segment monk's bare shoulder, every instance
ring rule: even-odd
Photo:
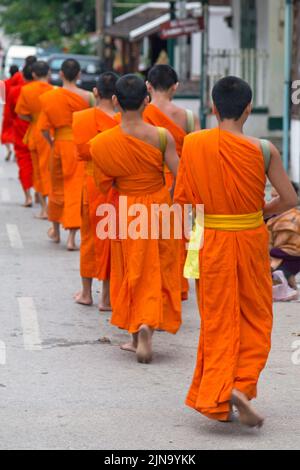
[[[77,94],[83,98],[83,99],[89,103],[91,100],[91,96],[92,96],[91,92],[89,92],[80,88],[77,88]]]
[[[260,139],[252,136],[245,135],[244,138],[254,145],[259,148],[261,148],[261,146]]]

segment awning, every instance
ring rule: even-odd
[[[150,2],[134,9],[127,13],[116,18],[114,24],[105,30],[105,34],[111,37],[125,39],[131,42],[138,41],[144,38],[160,31],[160,26],[170,20],[170,6],[169,2]],[[191,2],[187,3],[187,10],[190,16],[194,16],[196,17],[201,15],[201,1],[196,2]],[[209,2],[211,6],[231,6],[231,0],[213,0]]]

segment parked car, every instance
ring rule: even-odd
[[[20,45],[13,45],[8,48],[6,55],[4,71],[4,75],[7,79],[9,76],[9,70],[12,65],[17,65],[21,69],[24,65],[25,59],[29,56],[36,56],[39,58],[43,53],[43,49],[37,47]]]
[[[59,73],[63,62],[67,59],[70,58],[77,60],[80,64],[81,68],[81,76],[78,85],[82,88],[91,91],[95,87],[98,76],[105,71],[104,66],[100,59],[96,56],[81,55],[67,54],[51,54],[47,59],[51,72],[51,84],[57,86],[61,86],[62,84]]]

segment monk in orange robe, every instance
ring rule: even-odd
[[[98,135],[91,143],[91,153],[93,158],[95,179],[100,190],[107,194],[114,185],[119,194],[119,230],[112,229],[108,235],[112,239],[111,296],[113,311],[112,324],[133,334],[133,342],[121,348],[136,352],[138,362],[149,363],[152,357],[152,333],[158,329],[175,334],[179,329],[181,322],[180,274],[177,241],[171,229],[169,238],[164,239],[162,235],[162,217],[158,218],[158,229],[157,236],[151,236],[151,219],[149,215],[154,204],[170,207],[172,203],[170,194],[165,184],[163,165],[165,160],[172,172],[176,177],[178,162],[174,140],[168,132],[145,123],[142,117],[143,111],[149,100],[146,85],[140,78],[134,75],[128,75],[121,78],[116,84],[116,95],[113,99],[115,106],[120,109],[122,116],[121,125]],[[142,214],[138,222],[134,217],[133,212]],[[161,142],[160,135],[165,137],[165,146]],[[123,208],[123,204],[127,205],[128,210]]]
[[[16,107],[16,111],[21,119],[30,123],[25,139],[31,154],[33,169],[33,185],[41,206],[41,212],[36,218],[48,220],[47,209],[47,197],[50,191],[50,179],[49,162],[51,149],[49,144],[42,135],[38,127],[38,121],[41,110],[40,96],[53,88],[49,83],[49,73],[50,69],[48,63],[41,61],[37,61],[32,67],[33,82],[27,86],[23,87]]]
[[[80,77],[80,65],[76,60],[68,59],[62,63],[61,76],[63,83],[63,88],[55,89],[44,94],[40,98],[42,109],[38,125],[52,149],[50,161],[51,189],[49,197],[48,218],[54,224],[48,233],[50,239],[56,243],[60,243],[60,223],[69,233],[67,247],[69,251],[77,250],[75,240],[76,234],[81,224],[81,205],[82,187],[84,172],[84,163],[78,160],[72,127],[73,113],[86,109],[94,105],[94,98],[91,93],[79,88],[76,84]],[[51,130],[54,130],[54,139],[52,135]]]
[[[83,185],[82,206],[81,237],[80,260],[80,270],[82,281],[82,291],[78,293],[75,297],[77,303],[85,305],[93,305],[92,290],[92,285],[93,279],[97,279],[103,282],[102,295],[102,299],[99,307],[100,311],[104,311],[111,310],[109,288],[110,266],[110,239],[101,240],[97,237],[96,232],[97,226],[99,219],[96,214],[98,207],[103,204],[111,202],[111,194],[105,195],[96,186],[93,173],[93,165],[89,143],[98,134],[111,128],[118,124],[115,118],[115,112],[111,97],[115,94],[115,86],[118,79],[117,75],[111,72],[106,72],[99,76],[94,93],[97,104],[95,108],[89,109],[73,114],[73,132],[79,158],[85,162],[85,173]]]
[[[5,94],[5,100],[3,112],[3,116],[1,134],[1,144],[5,146],[7,150],[7,154],[5,158],[6,162],[10,160],[12,153],[12,145],[14,141],[13,126],[13,121],[12,117],[7,100],[9,94],[10,88],[14,85],[13,77],[17,74],[19,70],[17,65],[12,65],[10,68],[10,78],[4,81],[5,89],[4,88]]]
[[[29,127],[29,123],[21,120],[16,112],[16,105],[23,87],[27,86],[33,81],[32,72],[32,66],[29,64],[24,67],[21,77],[19,76],[19,72],[13,77],[15,85],[11,86],[7,99],[7,103],[9,108],[13,125],[13,129],[14,149],[17,163],[19,170],[19,178],[25,197],[24,207],[28,208],[32,207],[32,198],[31,194],[33,171],[30,152],[27,145],[23,141]]]
[[[199,119],[189,110],[185,110],[175,105],[173,99],[179,84],[177,72],[171,66],[162,64],[156,65],[149,71],[147,84],[151,99],[151,104],[146,107],[144,114],[145,121],[153,125],[166,128],[172,135],[176,143],[177,154],[181,158],[182,149],[185,136],[190,133],[200,129]],[[189,285],[187,280],[182,277],[182,300],[188,300]],[[165,168],[166,178],[166,183],[170,189],[174,188],[174,179],[168,168]],[[180,247],[182,271],[185,262],[186,254],[185,246],[187,240],[184,240]]]
[[[199,250],[190,252],[198,266],[194,274],[201,318],[201,331],[196,368],[186,404],[210,418],[222,421],[230,421],[232,406],[238,407],[240,421],[247,426],[255,427],[263,425],[263,418],[249,403],[257,394],[257,385],[260,374],[265,366],[271,346],[272,316],[272,286],[269,255],[269,237],[263,216],[282,212],[297,204],[295,193],[283,168],[279,153],[273,145],[267,142],[271,158],[264,156],[259,139],[243,135],[243,127],[251,111],[252,91],[247,83],[235,77],[226,77],[216,84],[213,91],[214,108],[219,124],[217,128],[196,133],[186,138],[182,155],[175,193],[175,200],[183,204],[204,205],[204,246]],[[266,170],[269,178],[280,196],[268,204],[264,202]]]

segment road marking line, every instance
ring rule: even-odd
[[[0,365],[5,365],[6,363],[6,346],[4,342],[2,341],[0,341]]]
[[[10,224],[6,224],[7,233],[9,238],[10,244],[12,248],[22,249],[23,248],[23,244],[21,236],[18,229],[17,225]]]
[[[6,203],[11,201],[10,193],[9,192],[8,188],[2,188],[1,191],[1,198],[2,202]]]
[[[18,298],[19,309],[21,317],[21,321],[23,332],[23,338],[25,350],[32,351],[41,350],[42,348],[40,337],[40,333],[38,321],[38,317],[36,309],[33,298],[27,297]]]

